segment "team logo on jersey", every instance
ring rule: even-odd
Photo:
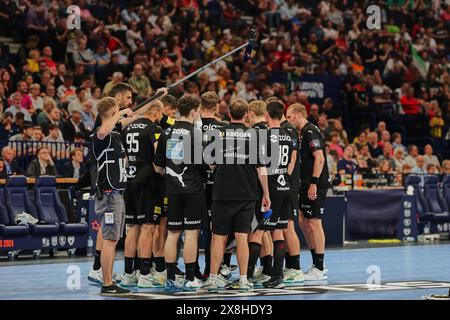
[[[311,140],[309,145],[310,145],[311,148],[319,148],[320,146],[320,141],[318,139],[314,139],[312,140]]]
[[[159,133],[155,133],[155,140],[159,140],[159,138],[161,134]]]
[[[175,124],[175,119],[174,119],[170,117],[168,117],[166,122],[168,123],[166,124],[173,125]]]
[[[175,160],[182,160],[184,157],[184,152],[183,141],[182,141],[175,139],[170,139],[167,141],[166,152],[166,156],[168,159]]]
[[[277,181],[281,186],[285,186],[286,185],[286,181],[284,175],[280,175],[277,180]]]
[[[186,167],[184,168],[182,173],[180,174],[179,174],[174,171],[169,167],[166,167],[166,173],[171,176],[177,178],[180,183],[184,189],[185,185],[183,180],[183,176],[186,171],[188,168]]]
[[[276,143],[278,141],[278,137],[276,135],[272,135],[271,134],[270,139],[272,143]]]

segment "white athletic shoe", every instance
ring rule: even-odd
[[[136,275],[136,272],[134,272],[131,274],[124,273],[122,277],[122,279],[121,286],[126,287],[134,287],[138,283],[138,279]]]
[[[156,270],[154,266],[152,266],[150,270],[150,273],[153,277],[155,274]]]
[[[220,273],[223,277],[227,279],[231,277],[231,267],[230,267],[226,265],[222,265],[221,268]]]
[[[256,266],[253,274],[255,278],[256,277],[257,277],[261,275],[263,271],[263,267],[261,266],[257,266],[257,268]]]
[[[305,280],[308,281],[320,281],[327,280],[328,278],[324,273],[324,272],[314,267],[313,266],[304,276]]]
[[[202,288],[203,283],[200,279],[196,278],[195,277],[193,281],[185,280],[183,286],[183,291],[197,291],[201,286]]]
[[[262,273],[258,274],[260,275],[254,276],[253,275],[252,282],[254,287],[262,287],[264,282],[265,282],[271,279],[271,277]]]
[[[166,270],[162,272],[155,271],[155,273],[153,277],[153,283],[154,287],[164,287],[166,283],[167,276],[167,272]]]
[[[324,265],[323,274],[326,275],[328,274],[328,270],[325,264]],[[315,265],[312,265],[305,274],[308,272],[310,272],[310,270],[315,268]]]
[[[301,269],[299,270],[287,268],[287,269],[284,270],[283,275],[283,281],[287,283],[300,283],[305,281],[305,277],[302,270]]]
[[[239,291],[253,291],[253,283],[251,282],[247,279],[243,280],[239,280]]]
[[[95,270],[91,269],[88,275],[88,280],[95,283],[99,284],[103,284],[103,277],[102,270],[101,268],[97,270]]]
[[[143,275],[141,274],[137,283],[137,287],[140,288],[155,288],[153,275],[152,277],[151,273],[147,274],[149,275]]]

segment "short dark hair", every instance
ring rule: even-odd
[[[174,96],[170,95],[166,95],[160,100],[163,104],[166,107],[175,108],[177,104],[177,100]]]
[[[187,94],[183,95],[178,101],[177,106],[178,106],[178,110],[181,116],[185,116],[185,117],[189,115],[191,111],[199,108],[201,101],[198,97],[193,95]]]
[[[76,87],[76,94],[78,94],[82,92],[82,91],[86,91],[86,89],[82,87],[78,87],[77,89]]]
[[[124,93],[128,91],[129,91],[133,92],[133,88],[128,84],[121,82],[119,82],[112,87],[109,93],[110,98],[111,97],[115,97],[118,94]]]
[[[33,128],[33,126],[32,122],[26,121],[25,121],[22,126],[21,128],[23,133],[24,129],[25,130],[32,128]]]
[[[245,100],[241,99],[237,99],[233,101],[232,101],[230,105],[229,111],[232,119],[235,120],[242,120],[247,112],[248,112],[248,104]]]
[[[53,130],[54,129],[59,129],[58,125],[51,123],[49,126],[49,131]]]
[[[283,118],[284,112],[284,104],[279,100],[271,100],[266,106],[266,110],[269,115],[271,119],[280,120]]]

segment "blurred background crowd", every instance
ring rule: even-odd
[[[30,175],[49,174],[78,177],[84,170],[83,158],[87,155],[87,143],[97,115],[96,104],[117,82],[127,82],[134,88],[137,101],[152,94],[161,86],[166,86],[245,42],[251,26],[256,26],[258,33],[254,54],[248,62],[243,62],[243,52],[225,59],[172,90],[171,94],[178,98],[185,93],[200,94],[206,91],[216,91],[221,99],[216,116],[226,121],[229,101],[237,97],[248,101],[276,96],[288,105],[298,102],[307,106],[310,121],[320,128],[327,143],[327,159],[331,173],[367,173],[392,174],[393,184],[398,183],[396,173],[450,174],[450,63],[450,1],[446,0],[329,1],[259,0],[238,0],[98,1],[0,0],[0,35],[20,45],[14,53],[5,41],[0,47],[0,172],[4,174],[25,173]],[[305,75],[338,79],[338,97],[326,97],[318,102],[300,85]],[[366,9],[369,4],[377,4],[381,9],[381,30],[368,30]],[[67,8],[74,4],[80,8],[81,30],[68,30]],[[26,163],[19,161],[25,153],[29,156]],[[30,148],[25,143],[37,143]]]

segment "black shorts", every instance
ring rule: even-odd
[[[226,236],[232,233],[249,233],[251,230],[251,223],[255,213],[255,207],[256,201],[248,200],[241,201],[212,201],[212,213],[211,217],[212,223],[212,232],[217,235]]]
[[[300,210],[306,219],[311,219],[313,218],[318,219],[322,219],[324,211],[324,209],[328,188],[317,188],[317,196],[316,200],[310,200],[308,197],[308,193],[309,185],[301,188],[300,191]]]
[[[292,214],[292,206],[291,204],[292,200],[290,194],[283,195],[273,195],[271,198],[271,205],[272,215],[268,221],[263,219],[263,213],[259,212],[256,216],[258,220],[258,226],[257,230],[272,231],[276,229],[287,229],[289,219]]]
[[[206,214],[206,200],[204,194],[174,194],[168,196],[167,228],[167,229],[172,231],[191,230],[201,229],[202,219]]]
[[[157,207],[158,205],[161,209],[161,213],[160,217],[162,218],[167,217],[168,205],[168,199],[167,195],[160,195],[159,193],[157,200]]]
[[[290,194],[291,204],[291,213],[289,217],[290,220],[296,221],[298,217],[299,207],[299,190],[292,191],[292,189]]]
[[[124,195],[126,215],[125,216],[125,224],[131,225],[154,224],[159,224],[162,209],[157,200],[158,200],[157,191],[151,186],[139,183],[129,183],[125,191]]]

